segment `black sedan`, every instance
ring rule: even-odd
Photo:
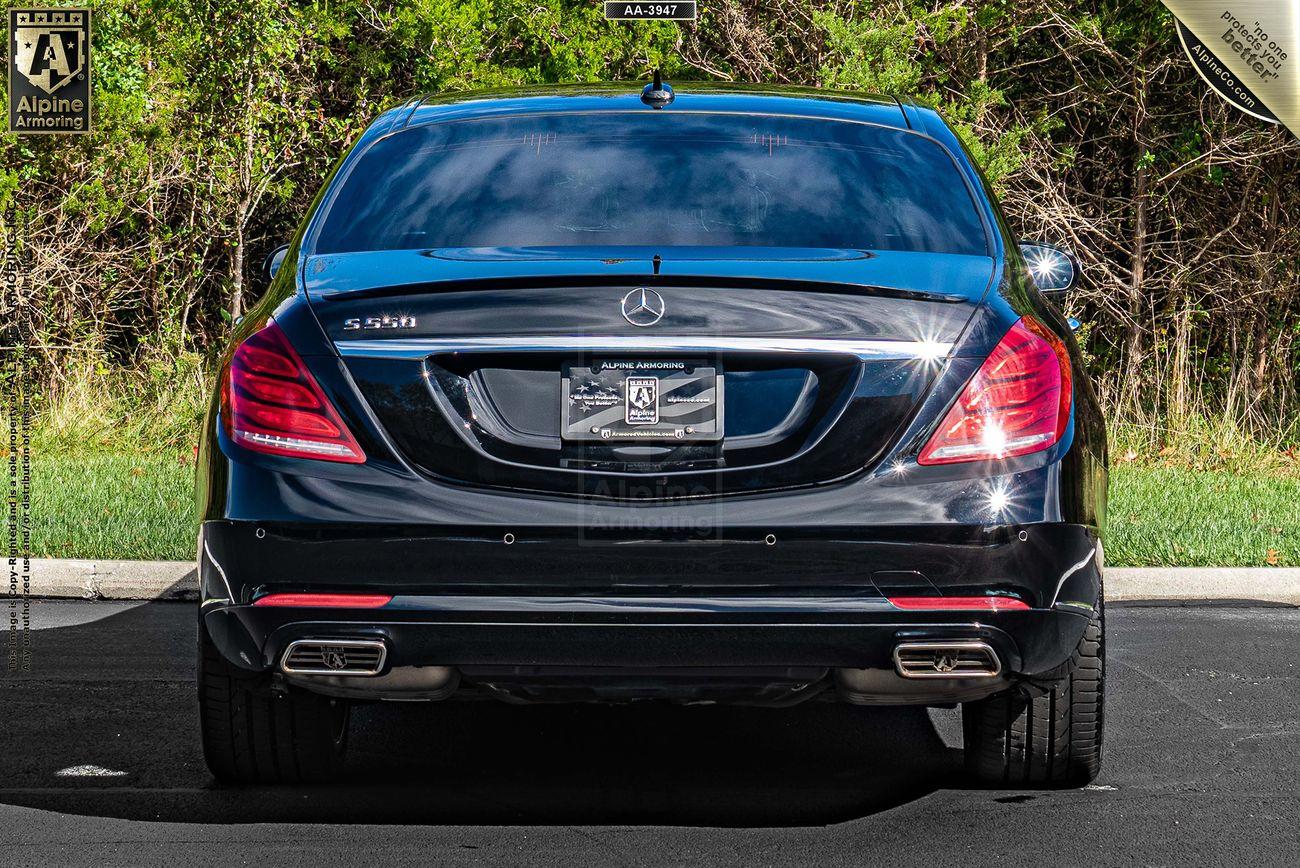
[[[1059,302],[1076,278],[1073,258],[1055,247],[1017,242],[967,151],[935,112],[904,101],[823,91],[655,84],[481,92],[415,100],[381,114],[339,162],[292,241],[268,257],[269,290],[235,329],[203,432],[199,468],[199,690],[204,754],[217,779],[238,782],[322,781],[341,769],[351,703],[383,700],[553,702],[963,704],[968,765],[981,780],[1075,786],[1096,776],[1101,756],[1103,663],[1102,550],[1107,478],[1104,424]]]

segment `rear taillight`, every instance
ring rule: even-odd
[[[966,386],[918,457],[920,465],[933,465],[1013,457],[1047,449],[1061,439],[1068,423],[1071,403],[1071,366],[1064,342],[1036,320],[1026,316],[1013,325]]]
[[[239,345],[224,373],[221,391],[221,411],[226,433],[233,441],[246,448],[263,453],[353,463],[365,462],[365,455],[341,418],[278,326],[272,321]]]

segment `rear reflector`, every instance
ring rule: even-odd
[[[365,462],[365,454],[277,324],[272,321],[244,341],[235,351],[223,375],[221,394],[221,413],[227,435],[238,444],[254,451],[271,454],[352,463]]]
[[[1063,340],[1030,316],[1016,321],[968,383],[918,457],[918,464],[933,465],[1006,458],[1045,450],[1060,440],[1068,424],[1071,404],[1071,365]]]
[[[286,607],[350,608],[379,608],[391,602],[392,595],[339,594],[333,593],[275,593],[261,597],[254,601],[253,606]]]
[[[1003,596],[973,596],[967,597],[954,596],[950,597],[888,597],[888,601],[897,608],[908,610],[1029,610],[1029,605],[1023,601],[1015,598]]]

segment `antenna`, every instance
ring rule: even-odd
[[[671,86],[663,82],[661,70],[654,69],[652,82],[644,87],[641,94],[641,101],[655,109],[662,109],[673,101],[675,95]]]

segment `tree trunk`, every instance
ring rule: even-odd
[[[1252,393],[1252,402],[1267,392],[1272,347],[1269,340],[1269,325],[1275,312],[1280,310],[1282,299],[1276,297],[1276,271],[1278,260],[1276,252],[1279,216],[1279,190],[1271,190],[1264,210],[1263,243],[1256,259],[1258,279],[1258,301],[1254,306],[1253,339],[1254,362],[1251,373]],[[1282,175],[1270,172],[1271,177],[1282,177]]]
[[[1170,413],[1174,420],[1180,423],[1189,417],[1192,372],[1191,367],[1192,312],[1190,299],[1186,299],[1181,305],[1175,317],[1175,332],[1170,364]],[[1178,294],[1181,289],[1180,282],[1174,282],[1170,288],[1171,296]]]
[[[245,245],[245,231],[244,218],[245,208],[241,208],[232,241],[233,247],[231,253],[231,273],[232,287],[229,310],[232,322],[238,319],[243,313],[243,305]]]
[[[1135,95],[1134,140],[1136,147],[1135,178],[1133,192],[1133,233],[1131,253],[1131,275],[1128,291],[1126,334],[1125,342],[1126,376],[1125,388],[1136,403],[1141,362],[1145,267],[1148,226],[1150,167],[1147,160],[1148,151],[1146,137],[1148,123],[1147,102],[1147,82],[1144,74],[1136,80]]]
[[[238,178],[241,196],[236,215],[234,235],[232,241],[234,248],[231,255],[232,287],[230,311],[232,322],[243,314],[244,267],[245,259],[246,233],[253,201],[254,180],[253,175],[256,126],[254,115],[254,95],[259,73],[255,57],[255,40],[250,39],[244,79],[244,99],[241,109],[243,113],[243,151],[238,169]]]

